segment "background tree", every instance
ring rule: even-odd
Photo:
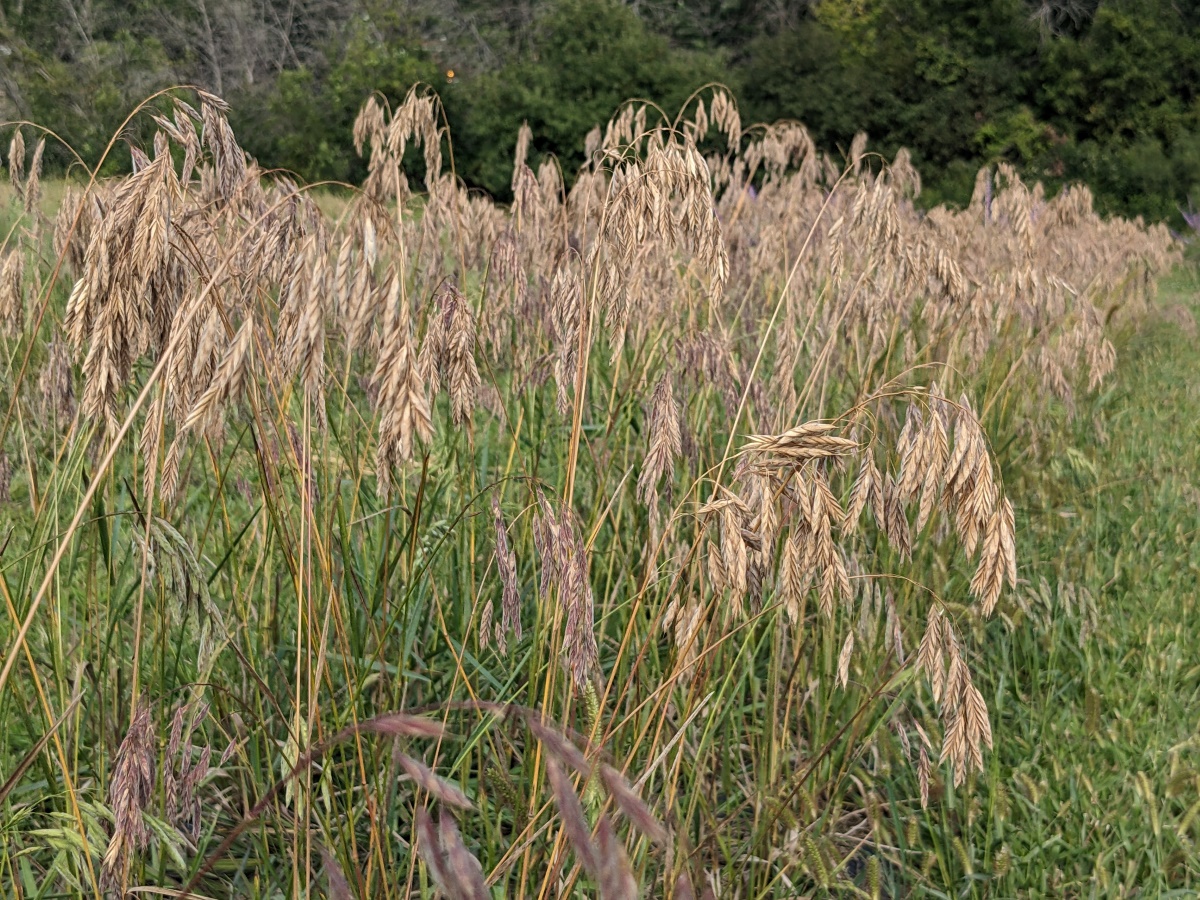
[[[305,178],[358,179],[364,170],[352,150],[348,128],[356,109],[372,90],[396,102],[414,79],[431,82],[441,93],[456,136],[457,171],[473,185],[503,196],[507,187],[516,129],[527,120],[535,135],[534,151],[561,157],[568,176],[580,158],[583,136],[627,97],[644,97],[671,110],[705,81],[720,81],[738,92],[746,121],[798,118],[827,150],[847,146],[855,131],[867,130],[874,148],[889,154],[906,145],[926,176],[927,202],[966,200],[978,165],[1004,159],[1053,190],[1066,181],[1087,180],[1103,209],[1183,223],[1178,209],[1200,194],[1200,6],[1155,0],[616,0],[0,0],[0,117],[35,119],[59,131],[86,159],[94,161],[128,111],[153,90],[176,83],[199,84],[228,98],[246,146],[266,165],[290,168]],[[48,148],[48,164],[61,169],[71,161],[66,151]],[[117,154],[110,166],[128,165],[128,154]]]

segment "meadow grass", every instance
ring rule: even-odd
[[[318,199],[246,161],[215,97],[161,108],[154,158],[135,150],[135,174],[48,199],[18,170],[27,210],[12,196],[0,289],[4,419],[0,434],[0,723],[0,879],[20,897],[97,896],[149,889],[204,896],[590,896],[1119,896],[1192,887],[1196,800],[1186,712],[1197,677],[1187,638],[1194,588],[1195,448],[1163,418],[1193,423],[1190,276],[1176,273],[1156,300],[1155,283],[1181,252],[1163,228],[1096,216],[1082,187],[1048,200],[1005,168],[983,171],[969,209],[916,212],[920,180],[905,153],[883,166],[858,138],[839,166],[794,123],[743,130],[731,98],[717,89],[669,126],[632,104],[587,138],[590,160],[568,191],[553,163],[533,173],[520,135],[511,209],[466,191],[444,168],[449,145],[435,95],[417,89],[392,110],[368,100],[353,135],[372,172],[359,194]],[[403,167],[420,147],[426,191],[415,198]]]
[[[1012,737],[997,749],[997,776],[1005,791],[992,802],[1005,810],[984,827],[1008,845],[1013,870],[1008,891],[1053,896],[1162,896],[1192,893],[1197,886],[1196,819],[1200,806],[1197,736],[1200,681],[1197,605],[1200,438],[1200,352],[1186,318],[1164,314],[1121,338],[1116,380],[1063,428],[1060,440],[1073,449],[1054,465],[1030,473],[1024,494],[1028,523],[1021,549],[1032,563],[1030,580],[1047,579],[1049,605],[1030,604],[1036,627],[1016,616],[1014,629],[995,621],[984,666],[1002,730]],[[1161,302],[1165,311],[1196,310],[1200,284],[1189,266],[1163,281]],[[1065,585],[1076,585],[1076,596],[1064,595]]]

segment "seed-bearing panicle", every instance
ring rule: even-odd
[[[927,749],[923,745],[919,750],[919,755],[917,768],[920,800],[922,809],[928,808],[930,792],[931,772],[931,765]]]
[[[42,137],[35,146],[34,153],[30,162],[29,171],[23,194],[23,210],[27,216],[36,213],[42,196],[40,181],[42,169],[42,161],[46,143],[46,138]]]
[[[566,621],[563,645],[563,662],[579,695],[584,695],[594,677],[599,675],[599,656],[594,627],[594,598],[588,574],[587,554],[571,512],[565,508],[556,513],[544,495],[538,490],[539,513],[534,523],[534,541],[542,563],[541,596],[547,596],[551,587],[557,585],[559,601],[566,615]]]
[[[424,381],[447,391],[450,401],[452,419],[457,426],[468,422],[475,407],[480,378],[475,359],[476,327],[474,315],[466,298],[453,284],[447,284],[440,289],[433,299],[433,310],[418,364]]]
[[[414,828],[417,838],[417,849],[428,868],[431,879],[439,891],[448,898],[458,899],[448,869],[447,861],[440,834],[426,808],[421,806],[416,812],[414,819]]]
[[[995,608],[1006,578],[1011,586],[1015,586],[1015,543],[1013,513],[1011,503],[1004,497],[989,519],[983,533],[979,563],[969,589],[981,604],[981,611],[985,617],[990,616]]]
[[[217,420],[226,405],[236,400],[246,381],[254,335],[254,320],[251,315],[244,321],[228,347],[208,386],[196,402],[183,424],[184,429],[197,428],[202,431],[208,431]]]
[[[95,220],[96,200],[94,195],[86,196],[69,185],[64,191],[54,218],[52,246],[55,259],[63,259],[73,276],[78,277],[83,273],[84,256]]]
[[[424,148],[425,180],[432,202],[426,212],[433,212],[450,179],[441,177],[442,160],[441,151],[442,134],[438,125],[438,101],[432,93],[416,84],[389,118],[375,97],[368,98],[354,123],[353,136],[356,150],[361,156],[368,145],[368,177],[363,187],[365,196],[373,202],[383,202],[391,199],[401,209],[410,198],[407,178],[404,173],[402,163],[409,141],[414,140]]]
[[[241,187],[246,175],[246,165],[245,154],[238,145],[227,119],[228,106],[223,100],[205,91],[199,91],[200,107],[200,120],[202,124],[202,140],[212,155],[216,177],[215,182],[220,196],[227,201],[232,199]]]
[[[507,527],[502,514],[498,496],[492,495],[492,507],[497,565],[502,585],[502,622],[497,626],[495,636],[502,653],[506,651],[506,634],[511,632],[518,641],[523,636],[520,618],[520,599],[515,556],[510,546]],[[481,640],[486,640],[486,635],[481,634]]]
[[[319,420],[323,422],[325,324],[327,300],[330,288],[331,272],[323,234],[314,231],[305,237],[297,254],[291,261],[286,282],[280,292],[280,310],[277,340],[278,355],[283,364],[281,373],[288,378],[300,375],[306,396]]]
[[[173,718],[167,747],[163,756],[161,769],[166,799],[166,813],[168,821],[195,840],[200,836],[202,806],[199,789],[202,783],[211,773],[211,747],[195,748],[192,740],[208,713],[207,704],[201,703],[193,711],[189,703],[178,707]]]
[[[558,409],[564,416],[569,409],[571,393],[573,389],[584,299],[581,280],[575,266],[565,258],[556,267],[550,298],[550,317],[553,329],[555,349],[554,376],[557,387]]]
[[[743,601],[748,591],[748,577],[749,557],[743,533],[743,517],[740,511],[732,502],[721,508],[721,547],[722,569],[731,591],[735,614],[740,614]]]
[[[585,692],[593,679],[600,674],[598,649],[596,640],[594,620],[594,599],[588,573],[588,562],[586,552],[573,522],[565,534],[560,534],[560,540],[570,543],[569,562],[560,585],[559,595],[567,616],[564,644],[566,663],[576,689],[581,695]]]
[[[956,418],[954,448],[946,469],[946,493],[955,510],[956,522],[967,556],[973,554],[982,533],[986,528],[997,499],[997,492],[992,476],[992,468],[985,437],[971,408],[967,397],[963,395],[960,400]]]
[[[453,817],[444,811],[439,815],[439,830],[441,846],[446,858],[446,870],[453,892],[450,896],[457,900],[490,900],[492,895],[485,882],[482,866],[477,858],[467,849]]]
[[[25,312],[25,303],[22,286],[24,267],[24,251],[19,247],[7,253],[0,271],[0,333],[10,338],[18,335],[23,327]]]
[[[921,481],[920,505],[915,527],[917,532],[922,531],[933,511],[942,488],[949,456],[948,447],[948,406],[935,383],[930,389],[930,409],[922,439],[922,464],[924,471]]]
[[[118,749],[108,789],[108,804],[114,815],[113,831],[103,858],[102,871],[107,885],[122,892],[127,884],[130,866],[134,856],[148,845],[150,832],[143,818],[143,812],[148,806],[154,787],[157,753],[156,741],[150,707],[143,703],[135,710],[129,729]]]
[[[372,333],[372,326],[377,316],[379,308],[395,308],[399,302],[399,282],[394,272],[386,281],[382,291],[376,285],[371,268],[364,264],[359,266],[354,273],[344,306],[346,311],[344,325],[348,350],[353,350],[366,344]]]
[[[598,879],[600,889],[599,896],[604,900],[638,900],[640,890],[629,859],[610,819],[606,816],[602,816],[597,826],[596,849],[600,867]]]
[[[849,531],[855,530],[864,511],[870,505],[875,512],[876,520],[885,520],[886,516],[880,513],[883,503],[882,477],[875,463],[873,454],[869,450],[862,455],[860,466],[853,485],[843,521],[843,527]]]
[[[903,502],[907,503],[914,497],[920,485],[923,470],[925,440],[924,421],[920,408],[914,403],[909,405],[905,424],[898,438],[896,450],[900,460],[900,473],[893,486],[893,492]]]
[[[348,233],[341,239],[331,276],[332,300],[330,304],[330,310],[335,317],[342,317],[346,312],[350,289],[354,243],[352,235]]]
[[[665,846],[670,838],[666,829],[637,794],[634,789],[619,771],[609,765],[601,765],[600,770],[601,780],[616,804],[628,821],[640,832],[657,843]]]
[[[372,155],[379,150],[385,135],[385,129],[386,123],[384,110],[373,93],[365,102],[361,108],[353,124],[352,133],[356,153],[363,156],[364,144],[369,142]]]
[[[954,769],[954,782],[956,786],[962,784],[969,771],[983,771],[982,746],[992,746],[992,737],[986,706],[981,695],[972,682],[965,665],[957,666],[962,676],[953,684],[947,684],[947,695],[944,702],[944,715],[947,721],[940,762],[950,761]]]
[[[530,710],[523,714],[528,728],[533,736],[545,746],[547,750],[559,760],[569,766],[585,778],[591,777],[592,767],[584,755],[575,745],[551,725],[543,724],[540,714]]]
[[[490,897],[479,860],[466,848],[453,817],[442,810],[436,827],[426,808],[422,807],[415,814],[416,843],[418,851],[428,867],[431,878],[441,894],[449,900],[486,900]]]
[[[912,550],[912,537],[902,495],[894,479],[890,477],[884,482],[883,493],[884,515],[885,515],[884,530],[889,542],[903,560],[910,559]]]
[[[380,415],[379,440],[376,452],[377,490],[382,497],[387,495],[391,469],[412,458],[414,436],[427,443],[432,439],[432,425],[426,389],[418,374],[407,319],[394,317],[384,341],[373,379],[378,394],[377,405]]]
[[[657,484],[662,475],[670,471],[674,461],[681,451],[681,441],[678,412],[673,393],[669,372],[661,378],[654,391],[650,404],[649,427],[649,448],[638,481],[638,495],[642,502],[651,503],[657,491]]]
[[[534,546],[541,562],[541,576],[539,582],[539,595],[543,600],[548,596],[551,587],[560,572],[558,538],[559,526],[553,508],[539,487],[536,491],[537,509],[534,515],[533,530]]]
[[[944,642],[943,619],[940,608],[935,604],[930,606],[925,629],[920,645],[916,662],[919,669],[923,670],[929,680],[935,703],[941,700],[945,680],[945,672],[943,664]]]
[[[39,377],[39,392],[41,396],[44,413],[57,421],[70,420],[74,415],[75,409],[73,376],[69,353],[65,344],[61,339],[55,338],[48,345],[46,362]]]
[[[471,809],[474,805],[458,786],[439,776],[425,764],[403,753],[396,752],[395,757],[400,766],[416,785],[442,804],[462,809]]]
[[[844,690],[847,685],[849,676],[849,668],[854,648],[854,633],[852,629],[847,635],[839,655],[837,667],[837,680],[839,684]]]
[[[806,528],[799,522],[785,541],[780,566],[780,589],[784,610],[793,625],[800,624],[804,600],[811,583],[812,577],[806,543]]]
[[[353,900],[354,894],[351,889],[345,873],[337,860],[328,849],[323,846],[319,847],[326,883],[327,897],[331,900]]]
[[[801,425],[779,435],[751,435],[745,448],[764,455],[769,463],[788,464],[802,463],[808,460],[837,457],[851,453],[859,448],[855,441],[830,434],[837,428],[830,423],[810,422]]]
[[[592,840],[591,831],[578,796],[571,784],[570,779],[555,759],[551,757],[546,762],[549,779],[553,791],[555,802],[561,817],[563,827],[581,865],[593,879],[599,879],[601,864],[599,852]]]

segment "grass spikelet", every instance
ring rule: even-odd
[[[660,845],[666,846],[669,838],[667,830],[657,819],[620,772],[610,766],[602,765],[600,769],[600,776],[605,786],[622,812],[634,827],[643,834]]]
[[[446,897],[458,900],[458,895],[455,890],[456,882],[451,876],[439,829],[435,826],[427,809],[423,807],[417,810],[414,817],[417,849],[429,870],[430,876],[436,886]]]
[[[982,615],[987,618],[992,614],[1001,592],[1007,567],[1007,536],[1001,510],[996,510],[991,516],[984,530],[979,561],[976,571],[970,585],[970,591],[980,602]]]
[[[926,626],[921,640],[917,658],[917,666],[924,671],[930,682],[933,698],[936,703],[941,699],[945,678],[945,671],[943,665],[943,623],[942,614],[937,605],[931,605],[928,612]]]
[[[8,169],[10,181],[17,190],[21,193],[24,178],[25,144],[22,128],[18,127],[14,129],[13,136],[10,142],[8,153]]]
[[[362,721],[355,730],[364,733],[370,733],[394,736],[432,738],[442,738],[445,734],[445,728],[442,723],[429,717],[397,712],[389,712]]]
[[[675,882],[673,896],[674,900],[695,900],[696,896],[691,879],[687,872],[683,871],[679,875]]]
[[[586,779],[590,777],[592,767],[583,754],[572,742],[555,730],[539,722],[536,716],[526,716],[526,723],[532,734],[554,755],[560,760],[565,763]]]
[[[840,652],[837,664],[837,682],[844,690],[847,686],[849,675],[849,667],[854,648],[854,633],[852,629],[847,635]]]
[[[802,532],[796,528],[785,540],[780,567],[780,585],[784,609],[792,624],[799,624],[804,597],[811,581],[811,576],[805,565],[804,537]]]
[[[587,822],[582,806],[569,778],[554,758],[547,758],[547,771],[563,827],[582,867],[595,880],[600,881],[602,877],[599,851],[592,840],[591,829]]]
[[[433,798],[446,805],[462,809],[472,809],[474,805],[460,788],[437,775],[429,767],[417,760],[403,753],[397,753],[396,757],[399,764],[410,778]]]
[[[649,448],[637,482],[638,496],[641,501],[649,504],[656,495],[658,483],[663,474],[671,471],[675,458],[681,453],[681,438],[677,408],[669,374],[664,374],[655,387],[650,403],[649,428]],[[666,501],[670,502],[669,492]]]
[[[855,452],[859,445],[853,440],[830,434],[837,427],[830,423],[810,422],[795,427],[779,435],[750,435],[746,445],[747,450],[770,456],[775,456],[791,464],[808,460],[838,457]]]
[[[38,206],[42,197],[40,182],[42,171],[42,162],[47,138],[43,137],[38,140],[29,165],[29,171],[23,193],[23,208],[26,215],[38,215]]]
[[[13,472],[12,464],[6,451],[0,446],[0,502],[7,502],[11,500],[11,484]]]
[[[389,489],[391,469],[412,458],[414,437],[426,442],[432,439],[432,422],[427,394],[418,374],[406,320],[395,318],[385,338],[373,381],[378,392],[377,405],[380,411],[379,438],[376,453],[376,474],[379,494],[384,497]]]
[[[353,900],[354,896],[346,876],[337,860],[325,846],[319,847],[326,883],[326,892],[329,900]]]
[[[182,425],[184,429],[197,428],[203,432],[212,427],[221,411],[230,401],[238,396],[247,377],[254,332],[254,317],[247,317],[229,345],[208,386],[198,399]]]
[[[930,794],[931,764],[926,748],[922,745],[919,749],[917,768],[919,787],[919,795],[922,809],[928,808]]]
[[[600,819],[597,828],[597,845],[596,850],[600,868],[598,880],[600,889],[599,893],[602,900],[636,900],[639,896],[639,888],[627,856],[610,820],[605,816]]]
[[[441,287],[433,299],[433,310],[418,362],[418,368],[424,381],[447,392],[450,399],[452,420],[459,425],[468,422],[475,405],[480,378],[475,361],[476,325],[473,313],[465,296],[451,283]]]
[[[0,271],[0,332],[11,338],[17,336],[22,329],[25,313],[25,304],[22,285],[24,266],[24,255],[19,247],[6,255]]]
[[[739,608],[748,591],[748,581],[747,577],[749,561],[747,549],[742,530],[742,518],[734,505],[730,504],[721,509],[721,546],[722,568],[732,593],[735,609]]]
[[[497,627],[495,636],[502,652],[506,652],[506,634],[510,632],[517,641],[522,638],[522,629],[520,617],[520,593],[517,581],[516,558],[510,547],[507,527],[501,511],[499,497],[494,494],[491,501],[496,549],[497,568],[500,575],[502,587],[502,623]],[[486,635],[481,634],[481,638],[486,639]]]
[[[862,454],[860,465],[847,504],[842,526],[852,531],[857,528],[860,518],[880,487],[879,485],[880,475],[874,461],[873,454],[868,451]]]
[[[134,712],[129,728],[118,749],[108,790],[108,802],[114,816],[113,830],[103,857],[102,869],[106,882],[123,893],[127,884],[133,857],[146,848],[150,839],[150,833],[143,817],[154,789],[157,751],[150,706],[142,703]]]
[[[594,598],[588,574],[588,558],[576,525],[571,519],[569,510],[562,510],[557,519],[543,496],[546,536],[543,540],[543,565],[550,561],[543,574],[544,588],[550,583],[557,583],[559,601],[567,615],[563,645],[563,662],[579,695],[584,695],[591,680],[599,672],[594,620]]]
[[[445,855],[445,870],[452,888],[449,896],[457,900],[490,900],[491,894],[485,882],[480,862],[466,847],[453,817],[443,812],[439,817],[438,828],[442,850]]]

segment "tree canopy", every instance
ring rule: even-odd
[[[822,147],[837,152],[861,129],[884,154],[906,145],[925,174],[929,200],[966,201],[978,165],[1004,160],[1053,188],[1072,180],[1089,182],[1102,209],[1182,223],[1181,211],[1200,198],[1200,4],[1157,0],[608,0],[0,0],[0,118],[35,120],[57,132],[86,162],[96,161],[133,106],[156,90],[175,84],[198,84],[227,98],[242,142],[265,166],[289,168],[308,180],[358,180],[364,169],[353,149],[349,127],[360,104],[374,91],[395,103],[415,80],[438,88],[451,127],[457,171],[468,183],[502,197],[507,190],[517,129],[527,121],[534,135],[533,154],[558,157],[569,174],[581,158],[584,135],[630,97],[650,100],[671,114],[696,88],[713,81],[728,85],[740,99],[744,122],[798,119]],[[73,158],[65,149],[47,149],[48,164],[65,168]],[[128,165],[128,154],[117,152],[109,167]]]

